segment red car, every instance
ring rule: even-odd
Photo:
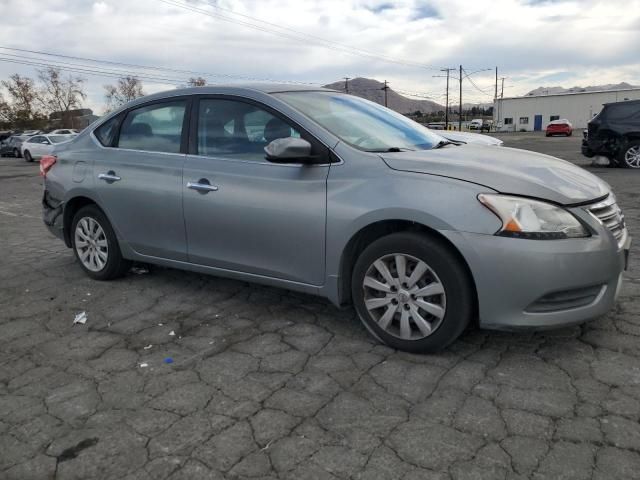
[[[546,136],[559,135],[571,136],[573,131],[572,124],[568,120],[564,119],[560,119],[558,120],[554,120],[549,123],[546,128]]]

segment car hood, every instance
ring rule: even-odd
[[[565,205],[587,202],[607,195],[611,191],[608,184],[589,172],[566,161],[550,156],[528,151],[510,148],[497,148],[469,144],[461,146],[448,146],[440,149],[409,152],[389,153],[382,154],[383,159],[391,169],[443,176],[471,182],[485,186],[501,193],[525,196],[543,199]]]
[[[444,130],[440,131],[436,131],[437,134],[449,140],[482,145],[488,145],[499,146],[503,145],[503,141],[499,139],[486,135],[467,132]]]

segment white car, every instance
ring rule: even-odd
[[[45,135],[35,135],[25,140],[20,147],[22,155],[26,162],[31,162],[45,155],[51,154],[55,145],[72,140],[77,135],[54,135],[49,134]]]
[[[80,133],[75,129],[57,129],[52,131],[47,135],[74,135]]]
[[[452,141],[491,146],[502,146],[504,142],[496,138],[486,135],[467,132],[444,130],[446,131],[438,131],[438,134]]]

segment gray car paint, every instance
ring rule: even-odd
[[[554,158],[519,150],[467,145],[426,151],[378,154],[361,151],[346,144],[270,93],[308,88],[287,86],[201,87],[153,95],[134,101],[123,108],[180,95],[228,95],[252,99],[275,109],[303,127],[334,152],[339,161],[327,166],[280,165],[144,152],[120,152],[100,146],[92,133],[97,124],[85,130],[77,139],[55,149],[58,161],[45,180],[47,194],[63,207],[79,195],[93,200],[108,213],[125,258],[267,284],[325,296],[338,305],[342,299],[344,249],[360,230],[378,221],[403,220],[419,223],[440,233],[465,258],[477,287],[481,326],[504,328],[552,326],[586,320],[612,308],[624,259],[611,234],[582,208],[571,209],[594,231],[592,238],[542,241],[495,237],[500,221],[476,200],[479,193],[506,192],[567,204],[593,201],[609,193],[609,186],[588,172]],[[603,293],[596,303],[568,311],[530,316],[523,311],[531,300],[561,288],[574,288],[602,282]],[[204,195],[185,189],[186,182],[203,177],[219,186],[219,191]],[[71,170],[80,161],[88,163],[85,181],[72,182]],[[96,179],[105,169],[114,170],[123,180],[109,185]],[[49,228],[60,237],[62,215]],[[277,189],[284,190],[283,199],[272,193]],[[320,201],[325,193],[326,211]]]

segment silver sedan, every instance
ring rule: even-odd
[[[631,241],[611,187],[581,168],[555,158],[526,151],[449,140],[382,106],[331,90],[262,85],[186,88],[148,96],[127,104],[41,159],[40,168],[44,177],[44,223],[72,249],[81,268],[93,279],[108,280],[125,274],[133,260],[244,280],[324,296],[337,305],[353,304],[360,319],[376,338],[395,348],[417,352],[435,351],[449,345],[476,318],[481,327],[501,329],[549,328],[582,322],[606,313],[616,302]]]

